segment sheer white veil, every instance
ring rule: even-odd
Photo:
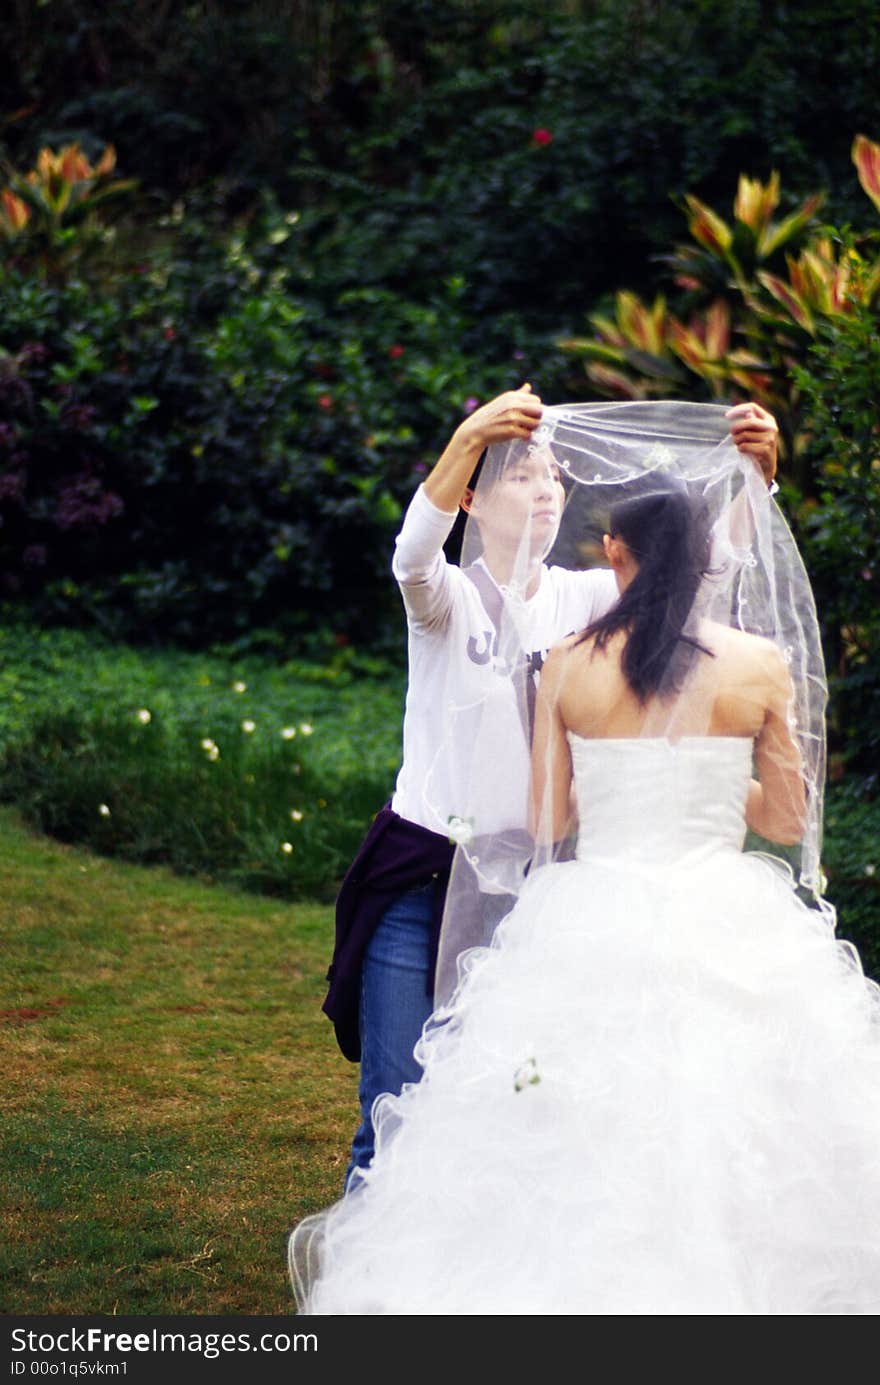
[[[543,818],[553,787],[549,770],[545,802],[529,809],[533,707],[541,660],[550,646],[581,630],[586,623],[565,625],[582,592],[585,611],[594,592],[609,592],[603,537],[619,502],[646,496],[684,497],[705,548],[687,595],[678,650],[692,651],[650,704],[639,735],[676,739],[682,735],[717,735],[718,708],[753,696],[759,725],[763,692],[743,678],[741,657],[782,667],[785,686],[784,716],[806,793],[798,841],[783,845],[750,832],[744,847],[775,858],[797,888],[819,900],[826,683],[813,596],[794,540],[754,461],[733,446],[723,406],[663,401],[571,405],[547,408],[532,439],[491,448],[485,459],[464,534],[461,565],[479,592],[486,614],[485,656],[493,674],[476,700],[445,708],[437,760],[456,752],[467,768],[461,780],[461,802],[448,825],[457,846],[438,953],[436,1003],[441,1007],[450,999],[469,949],[488,944],[498,923],[512,907],[526,878],[542,863],[571,853],[573,840],[551,832]],[[511,494],[538,468],[560,477],[564,491],[551,524],[546,503],[527,507]],[[494,520],[506,544],[503,571],[492,565],[489,544]],[[735,647],[735,659],[714,658],[705,646]],[[431,804],[431,775],[424,786],[426,803]]]

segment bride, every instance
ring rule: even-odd
[[[751,467],[726,439],[722,411],[709,405],[584,405],[554,412],[540,439],[512,447],[545,448],[568,481],[568,504],[552,558],[581,566],[600,545],[621,593],[612,611],[549,652],[538,687],[532,747],[532,842],[479,832],[487,773],[504,785],[489,695],[482,732],[473,707],[443,709],[478,736],[473,795],[456,818],[458,849],[438,959],[438,1006],[417,1048],[423,1079],[376,1104],[377,1156],[340,1203],[300,1225],[290,1238],[290,1267],[300,1311],[313,1314],[873,1314],[880,1311],[880,992],[864,978],[855,951],[835,938],[833,912],[818,893],[824,690],[812,599],[788,530]],[[517,590],[508,584],[508,619],[516,625]]]

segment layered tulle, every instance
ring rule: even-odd
[[[864,978],[853,950],[835,939],[831,916],[801,904],[784,872],[707,830],[704,841],[674,860],[592,855],[583,842],[580,860],[537,871],[490,947],[469,954],[453,1005],[429,1025],[420,1044],[423,1082],[377,1105],[378,1154],[357,1189],[323,1216],[303,1224],[291,1238],[291,1264],[302,1309],[313,1314],[865,1314],[880,1312],[880,992]],[[712,797],[712,785],[696,782],[690,795]],[[607,770],[614,750],[589,755]],[[729,792],[741,802],[743,781]]]

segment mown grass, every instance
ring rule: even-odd
[[[332,910],[326,906],[286,903],[116,862],[34,835],[9,808],[0,810],[0,882],[4,963],[0,987],[0,1053],[5,1087],[0,1162],[4,1219],[0,1300],[4,1313],[272,1314],[292,1311],[284,1256],[286,1232],[302,1217],[339,1195],[356,1112],[356,1069],[341,1057],[320,1006],[332,937]]]

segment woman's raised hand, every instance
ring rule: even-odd
[[[508,391],[481,406],[459,424],[435,467],[424,482],[424,492],[436,507],[447,513],[455,511],[463,498],[480,455],[486,447],[492,444],[527,439],[540,422],[543,410],[540,399],[532,390],[530,384],[525,383],[519,389]]]
[[[729,421],[731,437],[740,452],[750,455],[761,471],[768,486],[774,481],[777,467],[779,429],[775,419],[766,409],[754,402],[745,402],[727,410],[725,416]]]
[[[479,408],[459,425],[458,434],[479,451],[494,443],[528,438],[540,422],[543,410],[541,400],[532,390],[530,384],[525,383],[519,389],[507,391]]]

